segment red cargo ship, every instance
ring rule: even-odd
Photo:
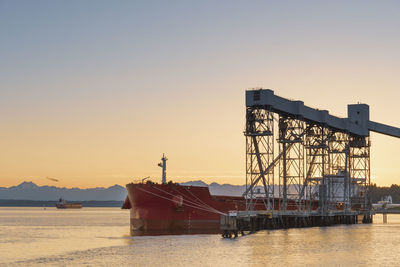
[[[198,233],[205,232],[210,233],[219,231],[220,221],[220,215],[226,214],[230,211],[246,210],[246,203],[244,197],[224,196],[211,195],[209,191],[208,187],[192,186],[185,186],[173,183],[163,184],[150,183],[126,184],[128,195],[122,208],[131,209],[130,219],[131,229],[131,233],[149,232],[170,233],[179,232]],[[265,210],[266,208],[261,198],[255,206],[253,210]],[[293,201],[289,201],[287,210],[297,210],[297,205]],[[275,199],[275,209],[278,209],[278,199]]]
[[[128,195],[123,206],[126,209],[130,209],[131,234],[150,233],[158,233],[162,234],[171,233],[218,233],[220,225],[220,216],[226,214],[230,211],[246,210],[246,201],[244,197],[224,196],[211,195],[208,187],[196,186],[185,186],[170,182],[166,184],[165,163],[167,159],[163,155],[162,162],[158,165],[163,168],[163,184],[157,184],[149,181],[146,183],[131,183],[126,185]],[[259,198],[254,207],[254,210],[266,210],[263,199]],[[294,201],[288,200],[287,210],[296,210],[297,206]],[[279,199],[275,199],[274,209],[278,209]]]

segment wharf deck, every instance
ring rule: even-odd
[[[283,229],[322,226],[329,226],[343,224],[372,223],[372,217],[373,213],[369,211],[335,211],[322,213],[317,211],[303,212],[305,211],[239,211],[231,214],[221,216],[220,224],[220,228],[222,232],[222,236],[225,238],[237,237],[239,233],[244,234],[244,232],[248,232],[252,233],[261,230]]]
[[[400,214],[400,209],[378,209],[374,210],[374,213],[381,214]]]

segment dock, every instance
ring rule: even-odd
[[[316,227],[344,224],[372,223],[373,219],[371,212],[349,211],[335,211],[322,214],[316,211],[309,212],[297,211],[264,211],[260,212],[252,211],[240,211],[235,213],[231,213],[227,215],[221,215],[220,224],[220,228],[222,233],[222,237],[227,238],[236,238],[240,234],[245,236],[245,232],[252,233],[262,230],[286,229],[293,228]]]

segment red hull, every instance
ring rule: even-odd
[[[185,233],[218,232],[220,219],[221,214],[236,210],[246,210],[245,200],[243,197],[221,196],[214,196],[210,194],[208,187],[190,186],[184,186],[176,184],[131,184],[126,185],[128,196],[124,204],[124,208],[131,209],[130,221],[132,233],[142,232],[171,233],[181,232]],[[255,206],[254,210],[265,210],[265,204],[260,200]],[[294,202],[289,202],[287,209],[292,210],[298,209]],[[275,200],[275,210],[279,206],[278,199]]]
[[[80,203],[57,203],[56,206],[57,209],[78,209],[82,208],[82,204]]]

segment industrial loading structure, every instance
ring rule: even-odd
[[[307,106],[301,101],[292,101],[275,95],[273,91],[268,89],[246,90],[246,190],[243,195],[246,200],[246,210],[234,212],[221,218],[221,227],[224,237],[237,235],[238,231],[324,225],[343,223],[357,223],[361,216],[364,223],[372,223],[372,206],[369,198],[370,174],[370,131],[400,138],[400,129],[369,120],[369,106],[365,104],[356,104],[348,105],[348,118],[341,118],[331,115],[328,111],[315,109]],[[254,207],[261,202],[264,204],[264,212],[255,211]],[[296,203],[296,210],[289,209],[289,203]],[[318,209],[314,209],[312,203],[318,203]]]
[[[130,222],[132,235],[140,232],[159,234],[166,233],[185,233],[222,232],[224,237],[237,236],[239,232],[294,227],[321,226],[344,223],[351,224],[360,222],[371,223],[373,212],[369,196],[370,178],[370,131],[400,138],[400,129],[369,120],[369,106],[365,104],[348,105],[348,118],[341,118],[331,115],[328,111],[315,109],[307,106],[301,101],[292,101],[275,95],[273,91],[268,89],[246,90],[246,121],[244,134],[246,139],[246,189],[242,196],[219,196],[210,194],[209,188],[202,186],[186,186],[167,181],[166,172],[167,157],[163,156],[159,165],[162,169],[162,183],[158,184],[145,179],[140,182],[127,184],[128,195],[123,207],[130,210]]]

